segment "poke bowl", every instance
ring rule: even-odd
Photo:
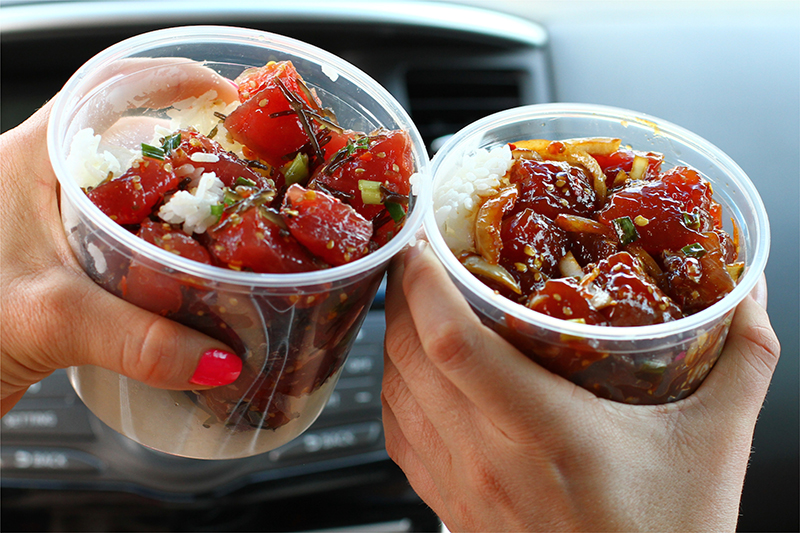
[[[227,344],[243,359],[242,373],[233,384],[200,391],[159,390],[97,366],[72,367],[67,372],[82,401],[108,426],[139,443],[165,453],[201,459],[228,459],[264,453],[288,442],[306,430],[325,407],[391,258],[420,228],[428,193],[416,178],[427,173],[428,157],[422,140],[403,108],[383,87],[346,61],[300,41],[264,32],[230,27],[198,26],[154,31],[116,44],[88,61],[67,83],[54,104],[48,131],[49,156],[61,186],[62,219],[70,245],[86,273],[106,290],[134,304],[198,330]]]
[[[497,113],[467,126],[448,140],[432,160],[432,207],[425,216],[424,227],[430,245],[480,320],[542,366],[606,399],[635,404],[658,404],[684,399],[698,388],[720,355],[737,304],[752,290],[766,265],[770,239],[767,213],[755,187],[739,166],[721,150],[692,132],[663,120],[633,111],[597,105],[559,103],[528,106]]]

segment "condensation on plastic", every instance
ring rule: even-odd
[[[410,241],[421,225],[429,194],[427,183],[428,160],[422,139],[400,104],[379,84],[345,61],[310,45],[278,35],[240,28],[200,26],[155,31],[121,42],[90,60],[69,80],[55,102],[48,131],[50,158],[61,185],[62,220],[70,243],[80,263],[93,280],[116,295],[125,298],[123,278],[130,268],[144,269],[156,280],[177,282],[183,294],[183,306],[169,317],[221,340],[234,348],[244,361],[243,374],[234,384],[198,393],[156,389],[96,366],[69,368],[71,382],[86,405],[109,426],[141,444],[163,452],[192,458],[217,459],[244,457],[269,451],[292,440],[310,426],[325,406],[338,379],[344,361],[371,304],[391,257]],[[121,93],[125,101],[126,78],[115,76],[96,84],[97,74],[116,62],[135,57],[160,58],[176,57],[200,62],[231,80],[246,68],[261,66],[272,60],[291,60],[309,87],[314,88],[325,106],[333,109],[342,127],[368,132],[380,127],[407,131],[412,141],[414,165],[420,177],[412,192],[408,217],[402,231],[383,248],[347,265],[315,272],[292,274],[261,274],[234,271],[193,262],[160,249],[134,236],[105,216],[70,178],[65,162],[73,135],[82,128],[93,127],[98,134],[113,123]],[[164,116],[161,110],[135,111],[146,116]]]
[[[661,152],[665,158],[663,169],[685,164],[699,171],[712,183],[714,197],[722,206],[726,232],[733,234],[733,219],[739,234],[739,260],[745,261],[745,272],[734,290],[719,302],[698,313],[674,322],[648,326],[611,328],[568,322],[535,312],[496,294],[466,270],[449,250],[439,231],[432,208],[425,216],[424,227],[433,248],[454,281],[481,320],[542,365],[605,398],[632,403],[665,403],[686,397],[700,385],[720,355],[735,308],[752,289],[766,266],[770,241],[769,226],[765,208],[755,187],[740,167],[717,147],[689,131],[663,120],[633,111],[597,105],[563,103],[526,106],[494,114],[468,126],[452,137],[437,153],[432,162],[433,190],[461,161],[464,154],[521,140],[538,138],[556,140],[580,137],[614,137],[636,150]]]

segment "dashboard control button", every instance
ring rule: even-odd
[[[0,458],[0,468],[4,474],[21,473],[37,473],[52,472],[75,473],[99,473],[102,469],[102,463],[96,458],[88,454],[72,450],[53,448],[34,448],[8,447],[4,446]]]
[[[302,458],[308,460],[312,459],[316,455],[331,453],[337,453],[344,454],[372,446],[380,442],[382,431],[382,426],[380,422],[375,421],[313,430],[308,431],[291,442],[269,453],[269,458],[273,461],[285,461]]]
[[[90,423],[87,409],[81,404],[75,404],[70,407],[56,408],[26,408],[24,404],[16,406],[3,417],[1,423],[4,440],[17,438],[38,437],[49,437],[92,438],[94,434]]]

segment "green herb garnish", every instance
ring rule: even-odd
[[[619,240],[622,245],[625,246],[635,241],[640,237],[633,222],[630,217],[626,216],[613,220],[613,224]]]
[[[217,204],[210,206],[210,208],[211,214],[219,219],[222,215],[224,211],[226,205],[222,204]]]
[[[386,208],[395,223],[397,223],[403,220],[405,216],[405,211],[401,205],[397,203],[392,202],[388,202],[384,204]]]
[[[358,149],[369,149],[369,136],[361,136],[354,141],[348,140],[348,143],[345,148],[348,155],[352,154]]]
[[[240,176],[235,181],[235,185],[240,185],[254,187],[257,185],[254,181]]]
[[[699,243],[693,243],[682,248],[681,251],[686,255],[692,257],[699,258],[705,255],[706,251],[703,246]]]
[[[162,144],[161,148],[165,154],[167,154],[178,148],[181,142],[181,133],[175,133],[175,134],[167,136],[162,139]]]
[[[383,196],[381,192],[381,182],[368,180],[358,180],[358,187],[361,192],[361,198],[363,203],[369,205],[379,204],[383,203]]]
[[[298,153],[294,160],[283,167],[283,171],[286,185],[304,182],[307,178],[309,174],[309,156],[303,153]]]
[[[142,156],[160,160],[164,161],[165,157],[165,153],[163,149],[147,144],[143,143],[141,144]]]
[[[687,228],[695,230],[700,228],[700,216],[696,213],[692,213],[682,212],[683,223]]]

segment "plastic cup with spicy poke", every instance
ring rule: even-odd
[[[67,83],[55,102],[48,133],[48,150],[61,187],[62,216],[68,239],[84,270],[102,287],[127,301],[208,334],[232,347],[243,360],[242,373],[233,384],[201,391],[159,390],[93,365],[68,369],[72,384],[87,407],[114,430],[152,449],[186,457],[216,459],[243,457],[265,452],[287,443],[308,428],[326,405],[392,256],[410,240],[421,225],[428,192],[413,180],[427,171],[428,160],[422,139],[400,104],[376,82],[344,60],[302,42],[272,34],[239,28],[198,26],[163,30],[137,36],[108,48],[85,64]]]
[[[766,266],[770,238],[766,211],[756,189],[741,168],[718,148],[687,130],[660,119],[624,109],[582,104],[546,104],[518,108],[492,115],[464,128],[450,139],[433,158],[433,206],[423,222],[430,243],[449,274],[482,321],[539,364],[604,398],[627,403],[655,404],[675,401],[690,395],[700,385],[720,355],[737,304],[751,291]]]

